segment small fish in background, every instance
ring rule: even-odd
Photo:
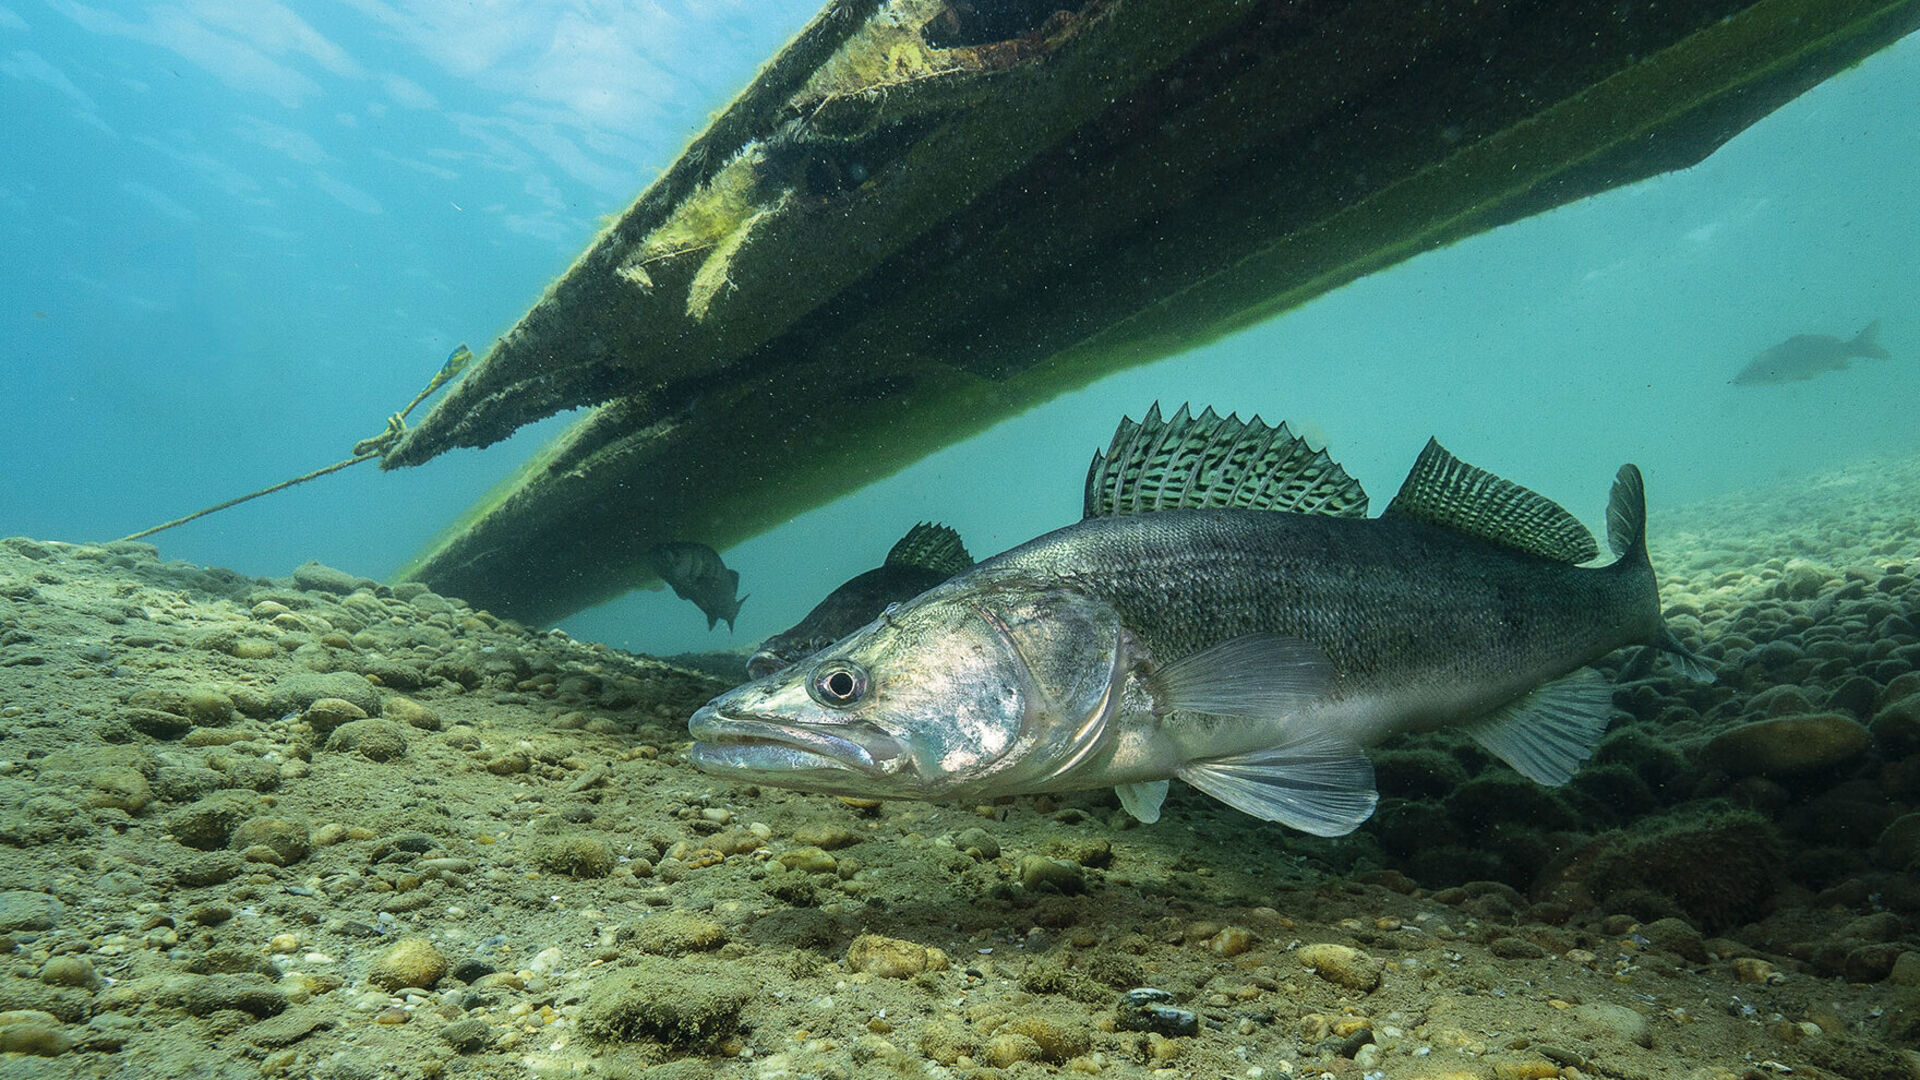
[[[1759,385],[1807,381],[1825,372],[1846,370],[1852,358],[1891,359],[1891,354],[1876,342],[1880,321],[1875,319],[1850,340],[1827,335],[1797,335],[1760,353],[1729,382],[1734,385]]]
[[[716,551],[707,545],[694,542],[676,541],[657,545],[650,550],[649,559],[653,569],[678,597],[692,602],[706,615],[710,631],[721,620],[725,620],[731,631],[745,596],[736,596],[739,582],[739,572],[727,568]]]
[[[1452,727],[1539,784],[1564,785],[1601,740],[1613,713],[1613,687],[1588,665],[1620,647],[1646,643],[1671,654],[1687,676],[1711,681],[1711,671],[1667,631],[1646,546],[1644,488],[1634,465],[1618,469],[1607,512],[1611,565],[1585,568],[1599,548],[1580,521],[1543,496],[1460,461],[1431,440],[1383,515],[1367,518],[1368,495],[1339,465],[1286,430],[1209,411],[1162,420],[1157,406],[1139,424],[1126,419],[1088,473],[1085,518],[973,566],[805,660],[715,698],[691,717],[692,764],[715,776],[846,796],[964,800],[1114,786],[1124,809],[1146,823],[1157,820],[1172,777],[1249,814],[1323,836],[1347,834],[1372,815],[1378,797],[1365,747],[1400,732]]]
[[[833,591],[794,627],[768,638],[747,663],[749,678],[762,678],[813,654],[877,618],[889,604],[911,599],[974,564],[957,531],[945,525],[923,522],[915,525],[890,549],[881,566],[854,576]]]

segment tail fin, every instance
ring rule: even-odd
[[[1619,469],[1610,496],[1607,514],[1609,547],[1617,559],[1616,565],[1645,570],[1651,575],[1651,563],[1646,542],[1646,519],[1644,481],[1636,465],[1626,464]],[[1714,683],[1716,676],[1708,662],[1681,643],[1662,622],[1653,642],[1656,648],[1667,654],[1685,677],[1693,682]]]
[[[1850,343],[1853,355],[1879,359],[1891,359],[1891,354],[1877,342],[1877,336],[1880,326],[1880,320],[1876,319],[1863,328]]]

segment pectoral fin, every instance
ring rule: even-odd
[[[1155,824],[1161,816],[1161,809],[1169,788],[1169,780],[1139,782],[1115,786],[1115,791],[1127,813],[1144,824]]]
[[[1378,800],[1371,763],[1357,744],[1334,736],[1312,735],[1275,747],[1237,756],[1191,762],[1176,774],[1183,780],[1222,802],[1263,820],[1275,821],[1314,835],[1337,836],[1351,832],[1371,815]]]
[[[1470,733],[1480,745],[1535,782],[1550,786],[1564,785],[1591,754],[1604,734],[1612,715],[1612,687],[1602,675],[1590,668],[1583,668],[1561,679],[1541,686],[1495,713]]]
[[[1159,668],[1148,681],[1156,709],[1200,712],[1220,716],[1256,719],[1284,716],[1321,697],[1333,675],[1332,663],[1323,651],[1306,640],[1273,634],[1250,634],[1228,640]]]

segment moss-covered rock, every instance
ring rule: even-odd
[[[1705,762],[1734,776],[1762,775],[1772,777],[1789,777],[1836,767],[1863,753],[1873,741],[1868,729],[1850,716],[1835,711],[1781,716],[1737,726],[1714,737],[1701,752]]]
[[[741,1012],[753,998],[754,989],[747,981],[718,970],[660,958],[641,958],[632,966],[603,976],[590,988],[580,1018],[580,1029],[590,1037],[604,1041],[627,1041],[649,1039],[680,1047],[696,1046],[722,1039],[739,1029]]]
[[[617,857],[610,844],[600,837],[578,833],[538,836],[534,842],[533,854],[535,863],[543,870],[578,878],[598,878],[607,876],[617,864]]]
[[[367,972],[367,982],[391,992],[408,987],[430,989],[446,976],[450,965],[444,954],[427,938],[415,936],[398,940],[378,957]]]
[[[1573,854],[1551,878],[1583,884],[1603,906],[1656,918],[1678,913],[1708,934],[1720,933],[1764,915],[1773,902],[1781,870],[1782,844],[1772,823],[1754,812],[1721,810],[1644,819],[1629,832],[1617,831],[1598,837]]]

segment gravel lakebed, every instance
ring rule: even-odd
[[[313,563],[271,581],[161,559],[150,545],[0,540],[0,1077],[561,1077],[754,1078],[1145,1076],[1212,1078],[1920,1078],[1920,461],[1882,462],[1653,515],[1655,555],[1673,628],[1719,666],[1719,682],[1697,686],[1639,649],[1609,658],[1620,713],[1596,756],[1565,789],[1538,789],[1457,736],[1398,741],[1375,752],[1383,804],[1366,828],[1338,841],[1301,837],[1177,789],[1159,825],[1133,825],[1109,791],[972,806],[862,802],[716,782],[684,764],[687,715],[727,683],[689,669],[517,626],[412,584],[383,585]]]

